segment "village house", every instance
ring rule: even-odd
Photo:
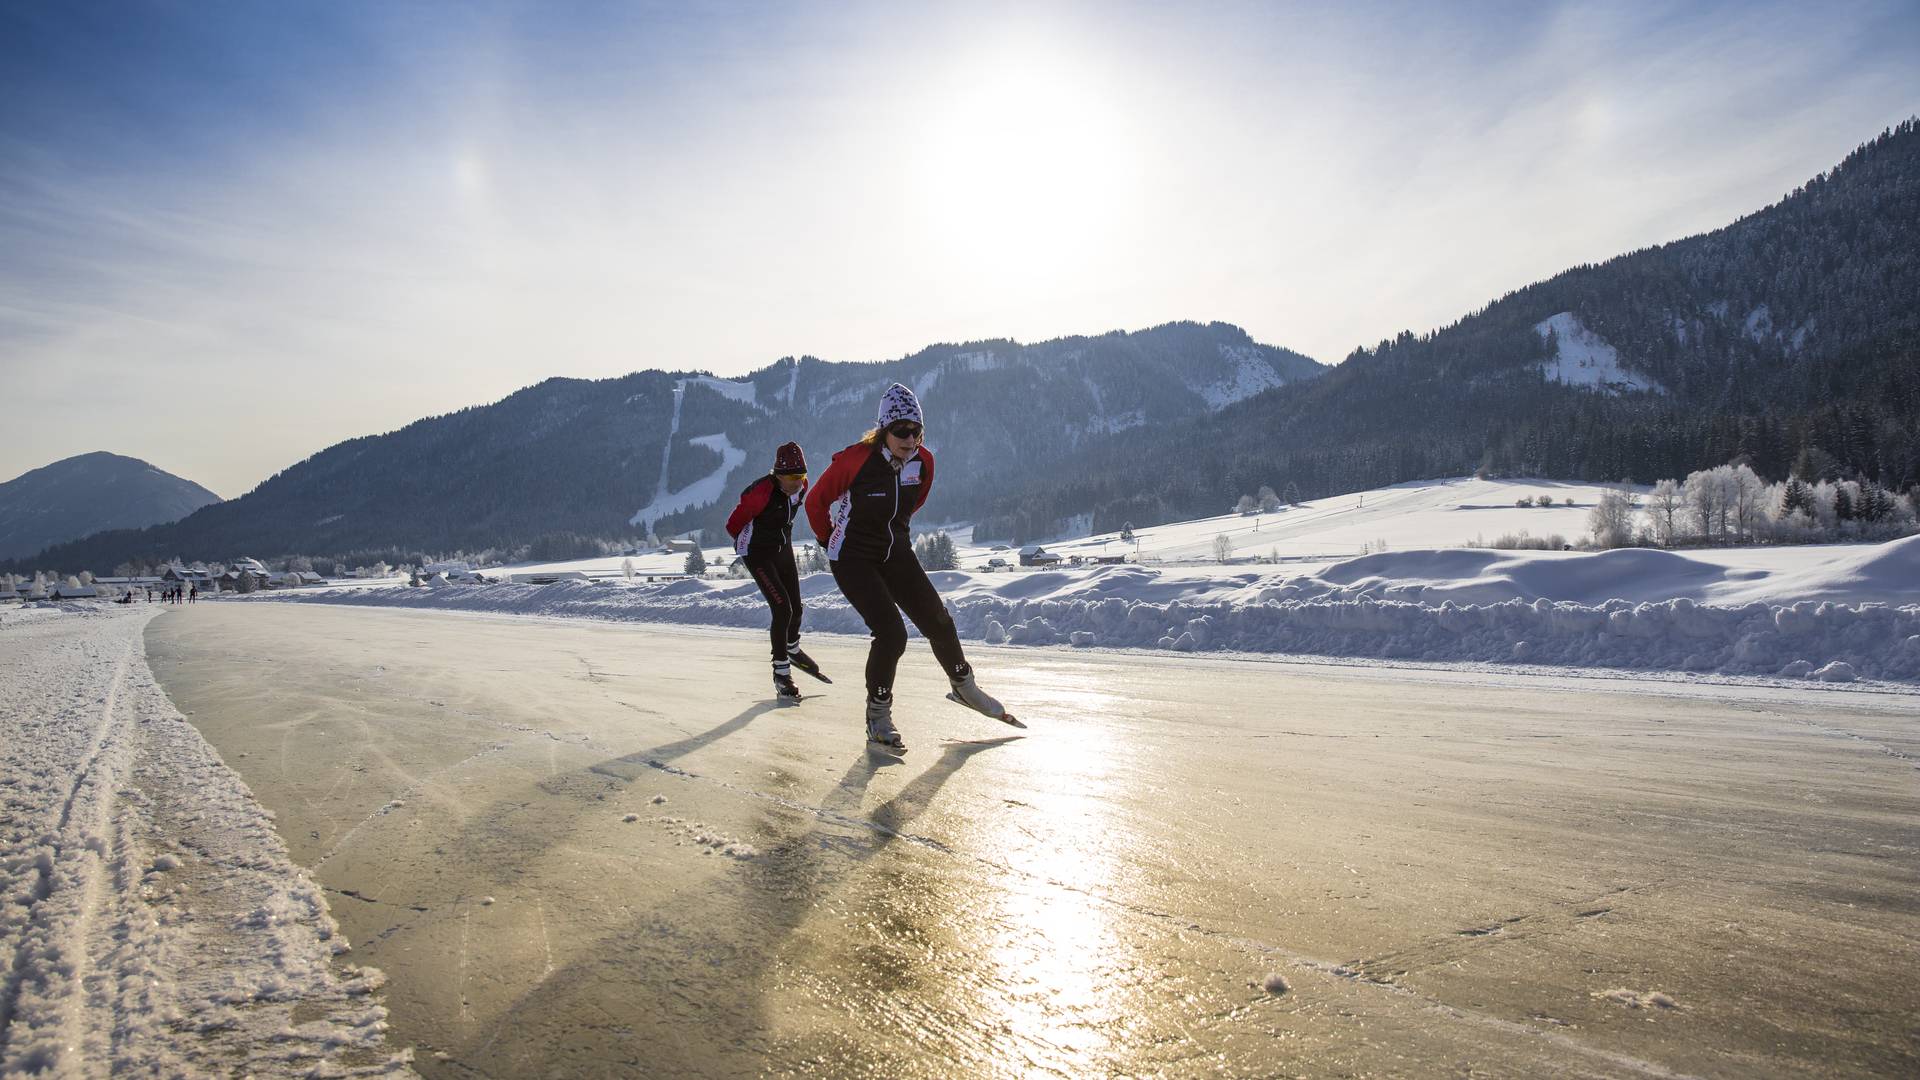
[[[1019,550],[1019,565],[1028,566],[1050,567],[1058,565],[1062,560],[1061,556],[1048,552],[1039,545],[1030,545]]]

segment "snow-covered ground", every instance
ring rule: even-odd
[[[387,1052],[381,973],[339,960],[348,948],[311,876],[290,861],[270,815],[157,687],[146,661],[141,632],[161,607],[89,604],[0,608],[0,884],[0,1074],[8,1076],[410,1075],[409,1054]]]
[[[1594,485],[1465,479],[1407,484],[1254,516],[1230,515],[1137,530],[1131,544],[1107,534],[1046,544],[1049,552],[1088,559],[1125,553],[1134,563],[988,573],[977,570],[993,557],[1017,562],[1017,552],[968,541],[959,547],[964,570],[935,575],[965,637],[990,643],[1285,653],[1443,663],[1504,663],[1824,680],[1920,681],[1920,536],[1879,544],[1586,552],[1498,550],[1458,545],[1507,534],[1578,536],[1603,488]],[[684,555],[636,556],[632,583],[621,574],[621,557],[511,569],[578,570],[600,578],[592,584],[452,586],[432,589],[364,588],[258,594],[262,600],[346,603],[734,626],[755,626],[766,618],[758,590],[744,578],[678,578]],[[860,634],[865,630],[825,573],[802,578],[809,630]],[[1264,562],[1209,562],[1222,535],[1238,556],[1259,556]],[[1519,497],[1550,496],[1551,508],[1515,506]],[[715,548],[709,562],[730,562],[730,551]]]
[[[1257,515],[1232,514],[1135,529],[1133,541],[1122,541],[1118,532],[1071,536],[1045,542],[1047,551],[1086,558],[1123,556],[1144,564],[1196,564],[1200,573],[1213,573],[1216,537],[1226,536],[1236,562],[1277,559],[1298,569],[1385,550],[1429,549],[1489,543],[1504,535],[1561,536],[1571,543],[1588,532],[1588,515],[1602,494],[1613,487],[1568,481],[1457,478],[1414,482],[1322,499]],[[916,522],[916,530],[946,529],[956,538],[963,568],[982,568],[990,557],[1014,559],[1010,545],[991,541],[974,542],[968,523],[939,523],[937,492],[927,520]],[[619,574],[627,557],[613,556],[554,563],[530,563],[501,568],[503,572],[581,571],[595,576]],[[653,553],[630,557],[641,575],[679,573],[685,560],[683,554]],[[732,547],[723,535],[703,551],[709,562],[732,559]],[[1518,507],[1517,501],[1551,496],[1553,507]],[[803,526],[795,540],[808,541]]]

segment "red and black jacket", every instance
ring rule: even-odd
[[[933,483],[934,458],[924,446],[897,468],[882,445],[857,443],[834,455],[830,465],[813,486],[805,501],[807,516],[816,536],[824,542],[829,560],[848,558],[884,561],[897,552],[911,553],[908,526],[911,517],[926,501]]]
[[[753,481],[741,493],[740,501],[726,522],[727,532],[734,538],[736,554],[743,556],[764,557],[791,551],[791,532],[807,490],[804,481],[799,492],[790,497],[781,492],[778,480],[769,473]]]

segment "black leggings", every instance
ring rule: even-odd
[[[747,555],[745,562],[771,608],[770,636],[773,662],[787,662],[790,649],[798,646],[802,619],[802,604],[795,561],[789,549],[776,554],[764,556]]]
[[[869,699],[890,699],[897,663],[906,649],[907,635],[900,613],[904,612],[928,640],[941,667],[952,678],[962,678],[971,671],[959,641],[954,622],[912,550],[897,551],[886,561],[843,559],[830,564],[836,583],[871,631],[872,639],[865,674]]]

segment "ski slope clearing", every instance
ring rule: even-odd
[[[0,611],[0,784],[6,807],[0,830],[0,971],[0,1074],[206,1076],[411,1075],[409,1054],[387,1049],[381,972],[341,962],[347,946],[313,878],[291,862],[268,812],[156,686],[146,661],[142,633],[159,608],[31,606]]]
[[[943,700],[946,683],[922,646],[910,650],[895,688],[905,759],[866,749],[858,677],[866,642],[822,635],[808,649],[838,681],[791,708],[769,701],[765,633],[317,606],[200,604],[154,625],[152,662],[168,691],[274,812],[294,857],[325,885],[360,952],[388,972],[392,1031],[431,1076],[892,1077],[1315,1076],[1912,1076],[1920,1062],[1911,958],[1920,944],[1919,734],[1910,697],[1840,688],[1713,686],[974,646],[982,683],[1032,723],[1020,733]]]
[[[1280,653],[1446,663],[1505,663],[1814,679],[1920,681],[1920,536],[1874,545],[1735,552],[1715,561],[1701,554],[1626,548],[1609,552],[1393,551],[1337,562],[1313,574],[1226,567],[1204,573],[1125,564],[996,574],[941,572],[933,575],[965,639],[1001,644]],[[259,594],[240,602],[313,602],[731,626],[765,625],[765,602],[747,579],[681,579],[659,581],[341,589]],[[801,578],[807,630],[864,634],[864,626],[825,573]],[[1786,556],[1776,571],[1754,565],[1777,552]]]

